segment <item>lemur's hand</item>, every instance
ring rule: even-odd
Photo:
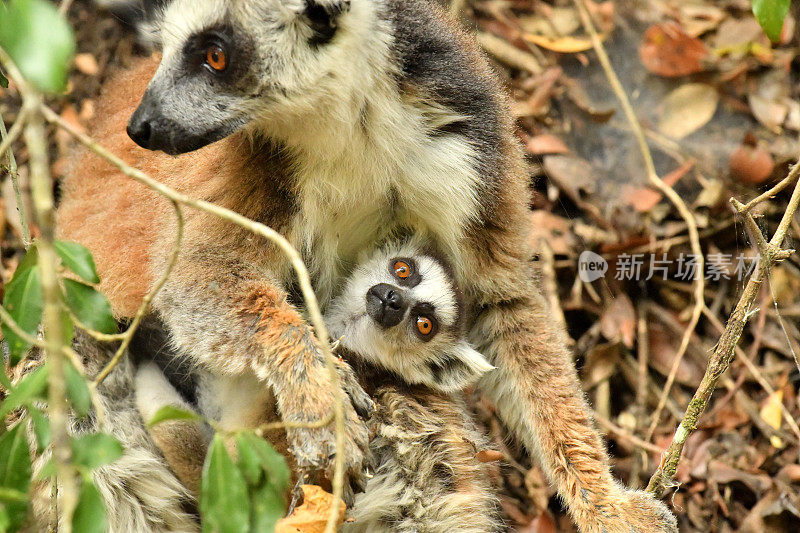
[[[623,490],[614,503],[613,511],[599,512],[588,519],[587,523],[576,520],[582,532],[587,533],[678,533],[677,523],[674,516],[665,503],[657,499],[652,495],[643,491]]]
[[[372,400],[360,386],[351,367],[345,361],[337,360],[336,366],[340,379],[340,386],[343,392],[345,421],[344,428],[344,455],[345,477],[343,498],[348,505],[352,505],[355,493],[363,491],[367,481],[367,469],[371,464],[371,455],[369,451],[369,433],[365,419],[372,415],[374,408]],[[315,482],[319,474],[325,474],[329,481],[333,479],[336,449],[336,439],[335,420],[322,428],[307,428],[291,429],[287,431],[291,450],[297,461],[300,477]],[[320,413],[321,419],[333,411],[335,401],[325,372],[326,381],[312,397],[306,397],[296,407],[306,413]]]

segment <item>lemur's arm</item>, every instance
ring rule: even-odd
[[[545,301],[539,290],[530,260],[532,254],[525,240],[517,238],[526,232],[512,224],[494,226],[490,239],[480,240],[491,249],[475,247],[467,264],[467,287],[478,315],[469,335],[474,345],[490,359],[497,369],[483,377],[481,385],[495,400],[501,417],[539,459],[582,532],[629,531],[676,532],[675,519],[663,503],[642,492],[629,491],[618,485],[611,475],[604,445],[595,428],[565,341],[565,333],[555,326]],[[514,218],[520,222],[528,220],[520,216]]]
[[[234,259],[221,247],[193,248],[190,243],[182,252],[171,276],[154,301],[156,309],[170,332],[173,344],[212,372],[225,375],[239,375],[249,371],[272,388],[283,421],[310,422],[325,418],[333,411],[334,397],[325,361],[311,330],[299,313],[286,299],[286,293],[264,273],[244,264],[246,260]],[[321,429],[291,429],[287,431],[291,450],[302,470],[315,470],[330,467],[335,448],[333,423]],[[346,427],[345,460],[351,480],[361,484],[363,480],[362,465],[368,444],[368,432],[352,403],[345,401]],[[351,399],[359,409],[371,402],[361,390],[362,396],[353,394]]]

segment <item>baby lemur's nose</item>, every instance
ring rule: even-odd
[[[368,291],[366,297],[366,306],[369,316],[379,325],[384,328],[389,328],[395,326],[401,322],[408,306],[403,290],[389,284],[382,283],[372,286]]]

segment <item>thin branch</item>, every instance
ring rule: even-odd
[[[2,116],[0,116],[0,158],[4,152],[7,152],[8,170],[14,192],[18,215],[20,219],[23,244],[27,249],[31,241],[30,232],[19,185],[18,173],[18,169],[11,145],[22,130],[28,110],[24,106],[20,111],[11,132],[7,132],[5,126]]]
[[[325,427],[333,421],[333,413],[331,413],[319,420],[310,422],[290,421],[280,421],[267,423],[260,426],[254,431],[258,436],[263,437],[266,432],[282,429],[296,429],[300,428],[309,429],[313,429]]]
[[[781,249],[792,219],[800,204],[800,182],[795,187],[786,209],[777,229],[769,243],[768,250],[773,252],[760,259],[757,269],[750,278],[734,310],[729,318],[724,330],[712,354],[700,385],[694,395],[657,470],[650,480],[647,490],[659,496],[667,488],[674,485],[673,478],[677,469],[685,442],[695,429],[699,416],[703,413],[720,377],[727,369],[735,353],[735,349],[742,334],[745,324],[751,315],[751,307],[771,266],[785,256],[787,251]],[[744,206],[734,201],[734,205]],[[746,221],[749,213],[744,213]]]
[[[77,489],[74,469],[71,464],[72,455],[67,426],[65,373],[62,351],[63,344],[61,298],[57,269],[59,261],[53,245],[54,237],[54,204],[43,121],[39,113],[33,113],[25,125],[24,136],[30,155],[30,169],[33,205],[42,236],[37,242],[38,260],[43,301],[43,324],[49,388],[48,412],[52,434],[53,457],[55,462],[57,475],[55,482],[60,488],[60,502],[64,519],[62,526],[64,532],[71,533],[73,512],[77,503]],[[26,100],[39,97],[31,93],[23,95]]]
[[[772,198],[797,179],[800,174],[800,164],[795,164],[791,169],[788,175],[772,188],[753,199],[742,206],[743,211],[750,211],[758,204],[764,201]]]
[[[309,275],[300,255],[287,239],[272,228],[244,217],[238,213],[209,202],[188,197],[153,179],[143,172],[134,168],[65,121],[49,108],[41,104],[41,111],[47,120],[61,127],[91,151],[116,167],[125,175],[146,186],[172,201],[215,215],[265,238],[274,244],[286,255],[297,275],[298,281],[316,337],[323,353],[333,389],[334,399],[334,414],[336,441],[336,455],[334,461],[334,472],[332,487],[334,498],[341,498],[344,478],[344,439],[345,435],[343,395],[334,357],[331,351],[328,332],[324,322],[318,301],[313,291]],[[334,533],[338,519],[338,508],[333,505],[326,529],[326,533]]]
[[[645,164],[645,168],[650,185],[659,190],[672,203],[686,223],[690,239],[690,243],[697,267],[694,280],[694,305],[689,324],[685,331],[647,434],[646,440],[650,440],[659,420],[681,361],[687,349],[692,335],[699,321],[704,303],[704,262],[696,220],[693,215],[679,195],[657,175],[651,152],[648,146],[645,134],[638,120],[628,97],[611,64],[609,57],[595,28],[585,4],[585,0],[574,0],[579,12],[584,28],[591,37],[593,47],[615,94],[632,129]]]
[[[71,6],[73,0],[62,0],[58,10],[59,15],[64,16],[68,14],[69,9]]]
[[[748,356],[739,346],[735,346],[735,354],[740,362],[742,362],[750,373],[764,390],[770,395],[774,394],[775,390],[766,379],[758,368],[751,360]],[[787,424],[795,435],[800,444],[800,428],[787,408],[781,402],[780,406],[783,417]],[[714,327],[720,334],[724,332],[725,327],[711,311],[708,307],[704,306],[704,314]]]
[[[124,334],[120,345],[112,358],[96,377],[92,383],[92,387],[96,389],[107,377],[122,358],[133,339],[134,335],[146,313],[153,299],[165,284],[176,262],[182,244],[184,228],[183,212],[179,204],[173,200],[172,202],[175,212],[177,224],[177,233],[173,250],[169,258],[165,269],[161,276],[144,298],[131,323]]]
[[[621,440],[627,441],[637,447],[650,452],[659,454],[663,452],[663,449],[647,441],[643,440],[620,427],[616,425],[605,417],[594,411],[593,414],[593,418],[610,433],[611,433]]]
[[[541,74],[544,70],[538,60],[533,55],[518,48],[510,44],[504,40],[488,32],[477,32],[476,37],[477,41],[484,50],[499,61],[509,66],[535,74]]]
[[[42,350],[46,349],[46,343],[41,339],[31,335],[21,328],[21,327],[5,309],[4,307],[0,306],[0,320],[19,337],[25,342]],[[71,362],[75,365],[77,369],[83,371],[83,367],[80,356],[70,347],[62,345],[61,352],[64,356],[69,358]]]

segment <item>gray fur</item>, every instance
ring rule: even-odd
[[[69,430],[73,436],[101,431],[109,433],[123,443],[124,453],[120,459],[93,472],[93,480],[103,499],[106,509],[110,533],[190,533],[200,531],[199,523],[192,509],[196,506],[195,498],[180,482],[172,472],[149,436],[145,425],[136,408],[134,397],[132,365],[124,357],[99,388],[97,393],[103,409],[102,424],[94,409],[86,419],[71,418]],[[112,346],[102,345],[79,331],[73,347],[82,355],[88,376],[93,376],[107,363],[114,352]],[[50,483],[41,483],[36,488],[33,499],[34,517],[41,528],[50,521]],[[47,463],[51,454],[49,450],[36,459],[34,468],[37,472]]]

